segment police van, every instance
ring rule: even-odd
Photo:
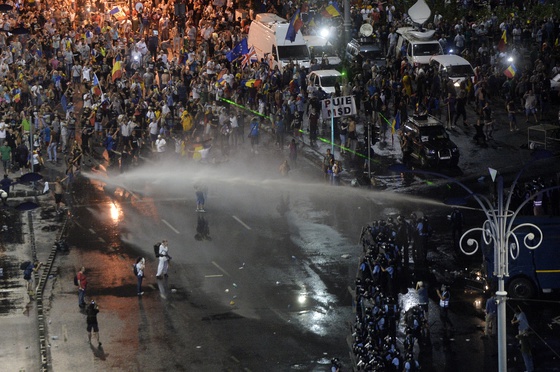
[[[251,23],[247,40],[249,48],[254,47],[255,52],[259,61],[263,59],[268,62],[269,66],[273,68],[277,66],[282,71],[285,66],[290,62],[296,63],[305,68],[309,68],[310,62],[310,55],[308,47],[302,35],[301,31],[297,31],[294,42],[287,40],[286,36],[288,29],[290,23],[285,19],[273,13],[261,13],[256,15],[255,20]]]

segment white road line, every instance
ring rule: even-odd
[[[106,242],[102,237],[99,237],[98,240],[103,243],[107,243]]]
[[[248,230],[251,230],[251,227],[250,227],[237,217],[238,216],[233,215],[232,217]]]
[[[269,309],[269,310],[276,314],[280,319],[287,323],[291,322],[290,321],[290,319],[282,314],[279,310],[272,308]]]
[[[205,275],[205,278],[219,278],[224,276],[221,274],[214,274],[212,275]]]
[[[212,261],[212,264],[216,267],[222,272],[226,275],[230,277],[231,276],[226,270],[221,267],[214,261]]]
[[[161,221],[165,224],[172,230],[177,234],[180,234],[180,232],[176,229],[168,222],[164,219],[161,219]]]
[[[89,230],[92,234],[96,235],[96,233],[94,229],[92,228],[89,229]]]

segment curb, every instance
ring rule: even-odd
[[[36,291],[37,319],[37,323],[39,338],[40,361],[41,371],[48,372],[48,360],[49,354],[47,338],[48,331],[44,313],[43,296],[47,281],[52,270],[53,264],[56,257],[57,249],[57,245],[53,244],[52,248],[40,278],[38,272],[34,273],[37,284]],[[31,211],[28,211],[29,226],[30,234],[30,241],[33,259],[35,260],[37,256],[33,224],[33,216]],[[62,227],[57,238],[57,242],[60,240],[67,226],[68,218],[65,216]]]

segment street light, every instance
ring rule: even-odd
[[[521,245],[515,233],[518,229],[525,227],[531,228],[533,232],[526,233],[523,241],[528,249],[537,249],[543,241],[543,231],[537,226],[531,223],[522,223],[514,227],[513,225],[516,218],[525,205],[542,193],[560,188],[559,186],[540,190],[522,202],[514,211],[510,210],[513,193],[520,177],[524,170],[535,161],[550,156],[547,152],[537,151],[533,160],[525,165],[517,174],[504,203],[504,193],[503,178],[496,170],[489,168],[492,180],[497,182],[497,200],[495,205],[485,196],[475,193],[468,187],[456,179],[436,172],[421,170],[410,170],[402,165],[398,165],[390,167],[392,171],[407,172],[430,175],[447,180],[459,186],[467,192],[469,196],[475,199],[485,214],[486,220],[481,227],[471,228],[462,235],[458,246],[465,255],[472,255],[478,251],[479,243],[476,239],[468,238],[465,243],[474,249],[465,250],[462,245],[466,236],[477,231],[482,232],[483,241],[487,246],[494,242],[494,274],[498,279],[498,289],[496,293],[498,308],[497,320],[498,334],[498,372],[507,372],[506,302],[507,298],[504,278],[509,276],[508,266],[510,257],[515,260],[518,256]],[[510,238],[514,241],[508,246]]]

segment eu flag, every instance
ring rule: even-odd
[[[226,57],[228,60],[230,62],[240,57],[245,54],[247,54],[249,50],[248,49],[247,39],[245,38],[239,42],[231,51],[226,54]]]
[[[302,27],[303,26],[303,22],[300,15],[300,10],[298,9],[293,16],[288,27],[286,35],[285,40],[289,40],[294,43],[297,34]]]

